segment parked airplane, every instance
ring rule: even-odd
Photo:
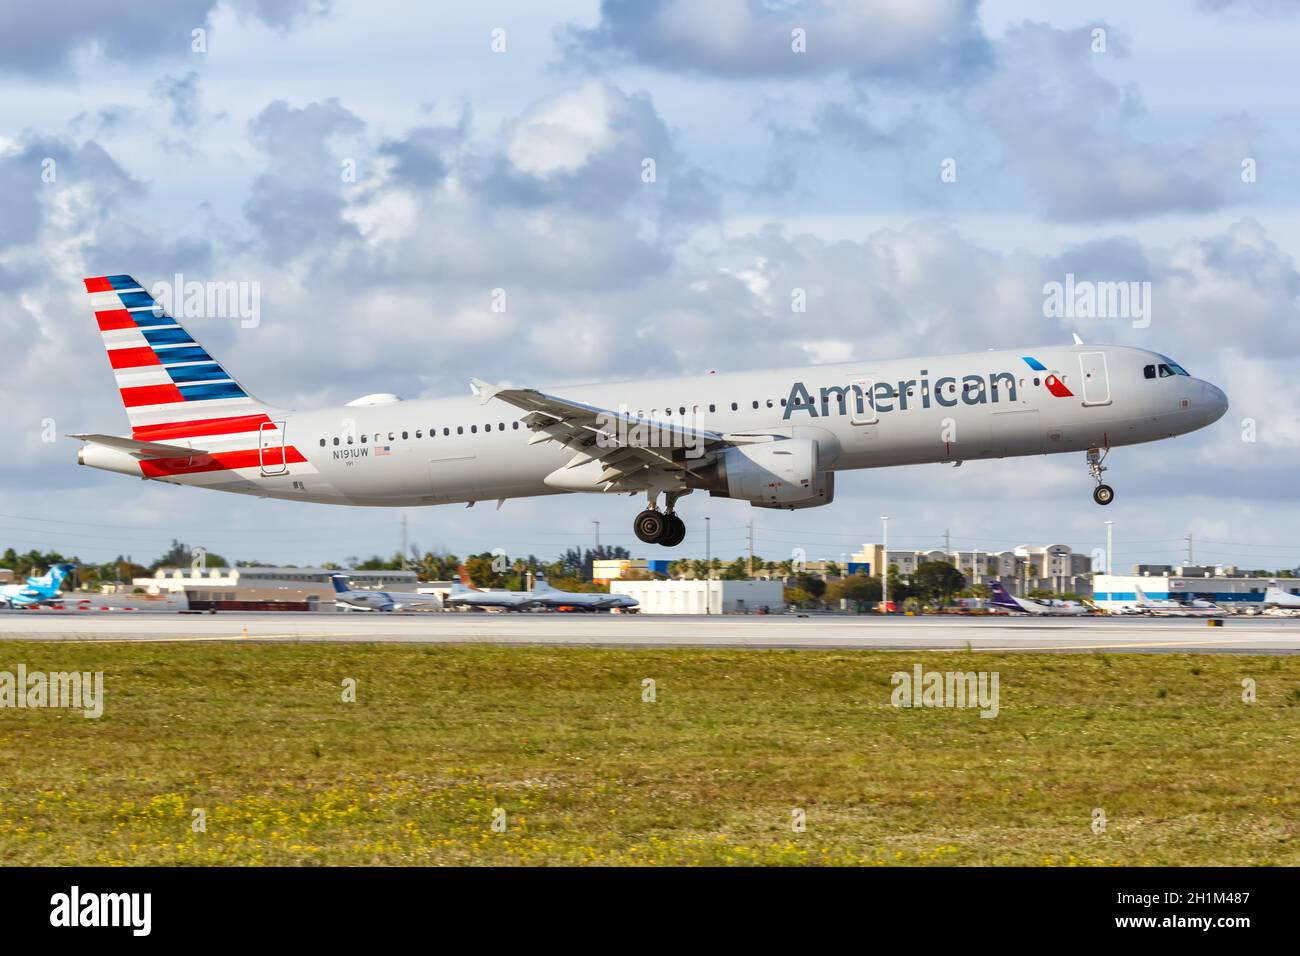
[[[1139,586],[1135,585],[1134,590],[1136,599],[1135,606],[1139,612],[1155,616],[1176,617],[1206,617],[1223,616],[1225,611],[1217,605],[1200,599],[1193,599],[1185,602],[1168,599],[1150,599]]]
[[[1300,609],[1300,595],[1284,591],[1274,586],[1268,586],[1266,590],[1262,602],[1262,606],[1287,609]]]
[[[465,607],[487,609],[499,609],[508,611],[525,610],[533,606],[535,597],[531,591],[483,590],[474,586],[465,567],[461,566],[458,570],[458,578],[445,602],[446,607]]]
[[[401,592],[370,590],[354,590],[349,588],[347,575],[340,573],[330,575],[335,594],[335,605],[390,612],[402,610],[421,609],[439,609],[443,605],[436,595],[411,592]]]
[[[989,603],[994,607],[1014,613],[1053,616],[1077,616],[1089,614],[1091,609],[1079,603],[1053,600],[1044,601],[1017,597],[1009,593],[1000,580],[993,580],[990,585],[992,594]]]
[[[0,587],[0,605],[12,608],[27,608],[42,604],[59,603],[61,586],[68,574],[75,569],[76,565],[71,563],[58,563],[51,566],[45,575],[28,577],[26,584],[10,584]]]
[[[406,401],[389,394],[370,394],[338,408],[301,412],[277,408],[255,398],[129,275],[84,280],[131,427],[131,435],[78,434],[80,464],[136,477],[265,497],[336,504],[404,507],[581,492],[645,495],[648,505],[633,521],[639,540],[671,547],[682,543],[687,529],[675,509],[680,498],[697,490],[773,509],[801,509],[831,504],[836,472],[866,468],[1085,451],[1096,503],[1109,504],[1115,492],[1101,479],[1108,450],[1193,432],[1218,420],[1229,406],[1225,394],[1159,353],[1127,347],[1072,345],[895,360],[868,359],[843,364],[571,387],[553,392],[470,381],[473,397]]]
[[[596,592],[592,593],[568,592],[553,587],[540,574],[536,579],[533,595],[535,605],[551,608],[570,608],[587,611],[597,611],[614,609],[629,610],[639,607],[639,601],[626,595]]]

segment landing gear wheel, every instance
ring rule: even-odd
[[[667,514],[667,529],[658,543],[662,546],[671,548],[680,545],[686,536],[687,531],[684,521],[675,514]]]
[[[1114,497],[1114,492],[1111,486],[1103,483],[1098,485],[1094,490],[1093,495],[1094,501],[1099,505],[1106,505],[1110,504]]]
[[[669,525],[666,515],[656,510],[649,509],[640,513],[634,520],[634,532],[640,541],[649,544],[659,543],[668,531]]]

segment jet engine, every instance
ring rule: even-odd
[[[833,497],[833,474],[818,471],[818,444],[810,439],[788,439],[735,446],[726,450],[709,464],[695,469],[686,479],[689,486],[709,491],[710,496],[746,500],[759,507],[780,508],[813,507],[830,503]]]

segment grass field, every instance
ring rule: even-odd
[[[104,671],[107,704],[100,720],[67,710],[0,709],[0,859],[9,864],[1080,864],[1300,864],[1300,657],[562,649],[462,646],[10,643],[3,645],[0,669]],[[1000,673],[1000,715],[982,720],[976,710],[894,708],[890,675],[919,663],[929,670],[986,670]],[[1256,680],[1258,701],[1243,704],[1241,681]],[[357,680],[357,702],[342,701],[344,678]],[[643,703],[643,678],[655,680],[657,700]],[[192,829],[196,807],[206,814],[206,833]],[[796,807],[806,814],[806,831],[792,829]],[[1094,808],[1105,812],[1105,831],[1094,832]],[[505,811],[504,833],[492,828],[497,807]]]

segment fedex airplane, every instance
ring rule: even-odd
[[[552,587],[543,576],[539,575],[532,593],[535,605],[550,608],[571,608],[584,611],[623,610],[631,610],[639,607],[639,602],[628,595],[597,592],[568,592]]]
[[[60,589],[66,577],[77,566],[71,563],[59,563],[51,566],[45,575],[28,577],[26,584],[11,584],[0,587],[0,605],[12,608],[27,608],[42,604],[58,602],[60,595]]]
[[[1089,614],[1091,609],[1079,603],[1052,600],[1042,601],[1026,598],[1019,598],[1009,593],[1000,580],[993,580],[990,585],[992,594],[989,603],[993,607],[1013,613],[1052,616],[1079,616]]]
[[[335,595],[335,604],[348,608],[357,608],[388,612],[415,609],[439,609],[442,605],[436,595],[411,592],[399,592],[372,590],[356,590],[349,588],[347,575],[340,573],[330,575]]]
[[[901,465],[1083,452],[1097,504],[1110,504],[1114,490],[1101,480],[1110,448],[1160,440],[1198,430],[1220,419],[1229,405],[1223,392],[1159,353],[1132,347],[1069,345],[684,377],[542,390],[472,381],[470,397],[403,401],[391,394],[370,394],[336,408],[292,412],[252,397],[218,361],[131,276],[113,275],[84,280],[131,429],[130,435],[78,434],[80,464],[143,479],[265,497],[330,504],[402,507],[497,500],[566,493],[644,494],[647,505],[633,520],[639,540],[674,548],[687,536],[676,502],[696,490],[770,509],[804,509],[832,503],[836,472]]]

